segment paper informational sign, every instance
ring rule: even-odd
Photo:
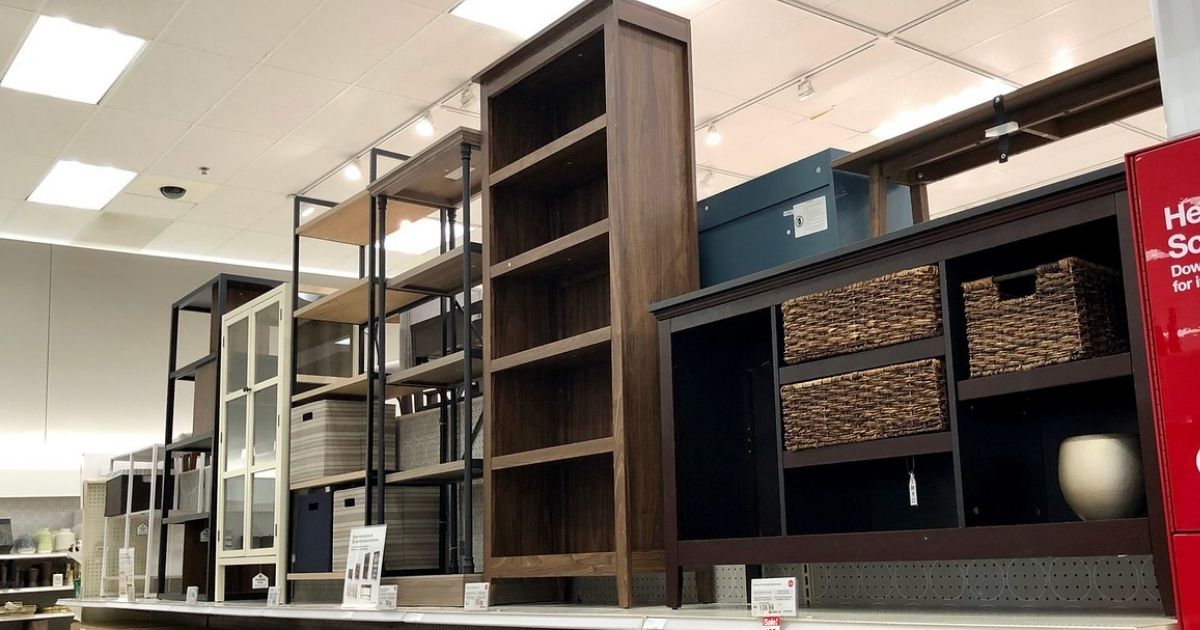
[[[270,585],[270,580],[265,574],[259,573],[252,578],[252,589],[260,590],[261,589],[268,589]]]
[[[352,608],[377,608],[379,603],[383,556],[387,530],[387,524],[356,528],[351,530],[346,564],[342,606]]]
[[[134,564],[135,566],[135,553],[133,548],[126,547],[119,549],[118,555],[118,595],[119,599],[129,601],[134,601],[136,594]]]
[[[784,216],[791,216],[793,220],[793,237],[798,239],[808,235],[828,230],[828,218],[826,196],[822,194],[812,199],[795,204],[792,209],[784,212]]]
[[[488,609],[489,604],[490,586],[490,582],[469,582],[464,585],[464,610],[471,611],[483,611]]]
[[[55,573],[52,577],[52,586],[58,588],[63,587],[64,581],[64,575],[61,573]]]
[[[798,607],[797,580],[793,577],[779,578],[753,579],[751,585],[751,614],[759,617],[776,616],[796,616]]]
[[[393,610],[397,608],[397,595],[398,587],[395,585],[381,585],[379,588],[379,609]]]
[[[198,586],[188,586],[186,592],[186,603],[194,604],[198,602]]]
[[[272,607],[279,606],[279,590],[278,586],[271,586],[268,588],[267,601],[267,606]]]

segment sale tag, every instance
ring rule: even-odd
[[[664,618],[646,618],[643,623],[642,630],[665,630],[667,620]]]
[[[252,578],[252,589],[265,589],[269,588],[270,584],[269,578],[265,575],[260,573]]]
[[[398,585],[381,585],[379,591],[379,608],[384,609],[393,610],[397,608],[397,599]]]
[[[911,507],[918,507],[918,495],[917,484],[914,472],[909,472],[909,502]]]
[[[490,590],[490,582],[469,582],[464,585],[464,610],[473,611],[481,611],[488,610]]]
[[[793,576],[784,578],[773,578],[753,579],[751,583],[751,614],[759,617],[774,616],[796,616],[798,607],[797,580]]]
[[[782,627],[782,618],[778,615],[768,615],[761,618],[761,625],[764,630],[780,630]]]

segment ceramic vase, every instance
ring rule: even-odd
[[[1072,437],[1062,442],[1059,455],[1059,483],[1067,503],[1082,520],[1087,521],[1136,517],[1142,515],[1145,505],[1145,493],[1138,439],[1134,434],[1095,434]]]

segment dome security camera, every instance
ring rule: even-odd
[[[188,192],[185,188],[173,185],[161,186],[159,192],[166,198],[172,200],[177,200],[183,197]]]

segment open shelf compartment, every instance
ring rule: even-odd
[[[583,458],[556,461],[530,466],[493,471],[493,500],[509,507],[495,512],[496,523],[493,528],[493,556],[501,557],[613,552],[615,548],[614,528],[613,463],[611,454],[600,454]]]

